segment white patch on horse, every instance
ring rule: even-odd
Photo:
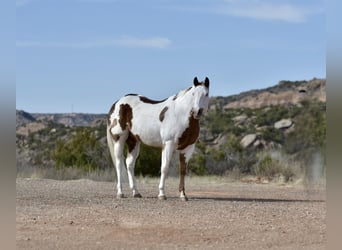
[[[159,199],[166,199],[165,192],[165,181],[168,172],[170,161],[175,150],[180,151],[180,166],[181,170],[180,179],[180,196],[182,200],[188,200],[185,194],[184,179],[187,165],[195,148],[195,144],[199,135],[199,118],[208,110],[209,96],[209,79],[207,78],[201,83],[195,76],[192,87],[181,91],[176,95],[171,96],[163,101],[155,101],[140,95],[133,94],[127,95],[118,100],[111,108],[108,115],[107,138],[110,153],[117,172],[117,197],[124,197],[122,190],[122,172],[125,168],[126,162],[129,184],[134,197],[142,197],[137,189],[134,174],[135,163],[139,153],[141,142],[147,145],[162,148],[161,176],[159,186]],[[123,153],[125,144],[129,145],[127,155],[125,162]]]

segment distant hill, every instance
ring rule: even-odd
[[[106,118],[106,114],[95,114],[73,113],[61,113],[55,114],[33,113],[29,113],[22,110],[16,110],[16,125],[17,133],[23,134],[27,134],[29,129],[32,132],[41,129],[45,128],[48,123],[53,123],[60,124],[64,125],[68,127],[83,126],[81,127],[90,126],[96,126],[98,122],[102,121]]]

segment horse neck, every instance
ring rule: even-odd
[[[184,120],[184,122],[188,122],[188,119],[192,110],[193,106],[193,98],[190,92],[190,91],[175,100],[175,111],[177,115],[178,119]]]

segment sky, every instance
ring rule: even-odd
[[[210,80],[210,96],[227,96],[250,90],[270,87],[282,80],[309,80],[313,78],[326,78],[326,12],[325,0],[148,0],[143,1],[135,0],[16,0],[16,108],[34,113],[107,113],[113,103],[118,99],[128,93],[137,93],[153,99],[163,99],[191,86],[195,75],[201,81],[207,76]]]

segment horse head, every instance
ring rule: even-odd
[[[200,82],[198,81],[197,77],[195,77],[193,83],[192,91],[193,101],[193,105],[192,112],[193,116],[195,119],[199,119],[208,109],[209,99],[209,80],[207,76],[204,81]]]

